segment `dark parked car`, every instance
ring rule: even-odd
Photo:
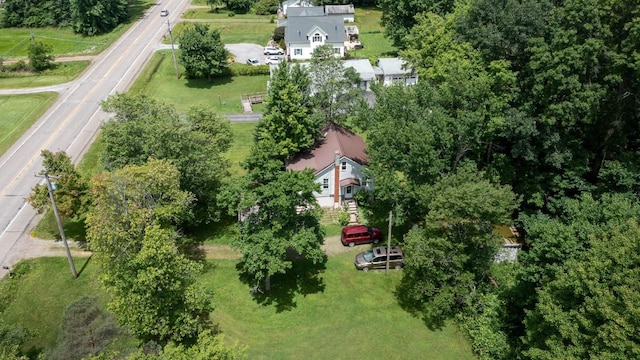
[[[387,246],[382,247],[376,247],[356,255],[354,263],[356,269],[366,271],[370,269],[386,269],[387,253]],[[400,269],[404,266],[404,254],[402,248],[394,246],[390,247],[389,258],[389,268]]]
[[[382,240],[382,235],[379,229],[374,227],[370,227],[365,225],[351,225],[343,228],[341,234],[341,241],[343,245],[352,247],[357,244],[372,243],[376,244]]]

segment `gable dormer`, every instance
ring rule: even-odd
[[[323,45],[328,38],[328,33],[326,32],[318,26],[314,26],[307,34],[307,38],[312,46],[313,47],[321,45]]]

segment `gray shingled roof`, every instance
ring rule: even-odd
[[[327,15],[336,14],[354,14],[354,9],[353,5],[325,5],[325,12]]]
[[[410,69],[402,69],[406,63],[404,60],[397,58],[380,58],[377,65],[381,68],[385,75],[394,74],[408,74],[412,72]]]
[[[292,7],[287,9],[287,18],[295,17],[299,17],[320,16],[324,16],[324,7]]]
[[[344,68],[353,67],[360,76],[361,80],[365,81],[369,81],[375,79],[375,73],[373,67],[368,59],[354,59],[350,60],[345,60],[343,63]]]
[[[285,41],[292,44],[301,43],[309,43],[310,39],[306,37],[314,35],[310,33],[316,27],[322,29],[328,36],[325,42],[335,43],[336,42],[343,42],[345,39],[345,33],[343,20],[341,18],[321,16],[307,17],[288,17],[287,25],[285,29]]]
[[[299,154],[287,162],[287,169],[300,171],[309,168],[314,169],[315,174],[331,165],[335,162],[334,161],[335,152],[339,150],[340,156],[345,156],[358,163],[364,165],[368,164],[368,158],[365,151],[366,146],[362,138],[334,123],[331,123],[325,127],[325,137],[317,143],[315,147],[310,151]]]

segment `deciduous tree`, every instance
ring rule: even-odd
[[[86,181],[78,172],[68,155],[63,151],[59,151],[55,153],[45,149],[41,151],[44,169],[52,178],[56,185],[55,196],[56,202],[60,215],[64,218],[70,218],[77,215],[81,215],[84,206],[87,202],[88,185]],[[26,200],[36,209],[38,213],[42,213],[51,207],[47,184],[38,184],[32,188],[32,192]]]
[[[30,68],[36,72],[40,72],[50,68],[54,59],[52,52],[53,48],[52,46],[39,41],[36,41],[29,44],[28,49],[29,64]]]
[[[257,283],[264,281],[267,290],[270,290],[270,276],[280,273],[284,273],[291,267],[292,263],[289,253],[290,250],[314,263],[318,263],[324,261],[324,254],[321,248],[324,232],[319,222],[320,214],[313,192],[319,190],[319,184],[315,183],[312,171],[295,172],[291,170],[275,174],[275,179],[265,184],[257,184],[251,188],[241,204],[241,208],[250,209],[245,219],[241,224],[241,235],[231,244],[243,253],[241,265],[243,270],[255,279]]]
[[[276,149],[276,155],[282,158],[283,160],[295,155],[304,150],[309,149],[320,136],[321,125],[316,117],[313,117],[308,93],[309,89],[309,81],[301,78],[298,83],[295,82],[292,67],[301,68],[297,66],[290,66],[285,63],[281,63],[272,78],[267,96],[267,103],[266,110],[255,131],[255,142],[267,141],[272,142]],[[303,70],[297,69],[299,76],[309,76]]]
[[[334,51],[332,45],[323,45],[315,48],[310,62],[309,71],[312,81],[311,88],[315,110],[315,114],[319,117],[322,124],[332,122],[344,125],[348,115],[354,114],[363,100],[362,99],[362,91],[358,86],[360,82],[359,76],[353,68],[345,68],[341,59],[335,57]]]
[[[107,99],[103,104],[103,109],[114,113],[114,118],[103,125],[101,134],[104,147],[100,157],[105,169],[116,169],[129,164],[143,164],[150,157],[171,160],[178,168],[181,188],[194,194],[197,199],[194,210],[193,224],[211,221],[219,217],[219,209],[216,200],[216,194],[222,180],[226,175],[228,163],[222,154],[230,147],[231,133],[228,120],[202,107],[189,109],[185,118],[180,117],[174,107],[152,99],[144,95],[130,95],[120,94]]]
[[[200,331],[205,329],[211,307],[208,294],[196,283],[196,277],[201,269],[201,265],[185,257],[179,250],[184,242],[175,229],[175,224],[181,223],[189,214],[193,197],[180,189],[178,169],[167,161],[151,159],[142,166],[130,165],[111,173],[96,175],[93,186],[94,206],[87,219],[89,245],[102,269],[102,281],[111,296],[109,307],[118,317],[119,322],[124,325],[140,340],[164,344],[171,340],[179,342],[196,338]]]
[[[379,5],[383,11],[381,22],[385,29],[385,35],[390,38],[396,47],[403,48],[410,43],[404,38],[416,23],[415,15],[432,12],[443,15],[453,10],[455,0],[380,0]]]
[[[205,77],[209,82],[212,78],[221,74],[226,66],[229,55],[220,37],[220,33],[218,29],[210,29],[206,24],[200,23],[192,23],[186,26],[179,38],[180,48],[180,57],[182,64],[185,68],[187,78],[193,79],[194,78]]]
[[[419,313],[428,325],[434,327],[442,326],[445,320],[469,308],[490,285],[490,269],[502,240],[492,232],[492,225],[508,223],[517,205],[516,197],[508,186],[501,186],[489,180],[471,164],[466,164],[452,174],[445,176],[428,190],[426,197],[429,210],[424,226],[410,231],[405,240],[405,248],[407,259],[402,281],[398,291],[402,303],[407,309]]]
[[[90,36],[106,33],[110,31],[123,22],[128,19],[129,13],[128,2],[125,0],[70,0],[73,28],[75,32],[83,35]]]
[[[532,359],[583,358],[634,358],[640,354],[640,338],[636,330],[640,324],[637,316],[640,305],[640,294],[637,290],[637,284],[640,280],[640,230],[637,213],[640,209],[635,198],[631,200],[620,196],[606,197],[598,202],[585,195],[579,202],[573,202],[564,221],[565,233],[562,239],[574,247],[565,259],[539,259],[537,267],[548,271],[540,273],[537,302],[526,318],[525,355]],[[536,254],[540,255],[545,251],[553,251],[554,234],[547,233],[540,237],[533,238]],[[527,263],[535,259],[527,256]]]

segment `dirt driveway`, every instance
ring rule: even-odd
[[[233,249],[227,245],[203,245],[202,247],[206,252],[208,259],[241,259],[241,253]],[[354,249],[341,244],[339,235],[325,238],[322,248],[327,255],[329,256],[341,253],[347,252]]]

